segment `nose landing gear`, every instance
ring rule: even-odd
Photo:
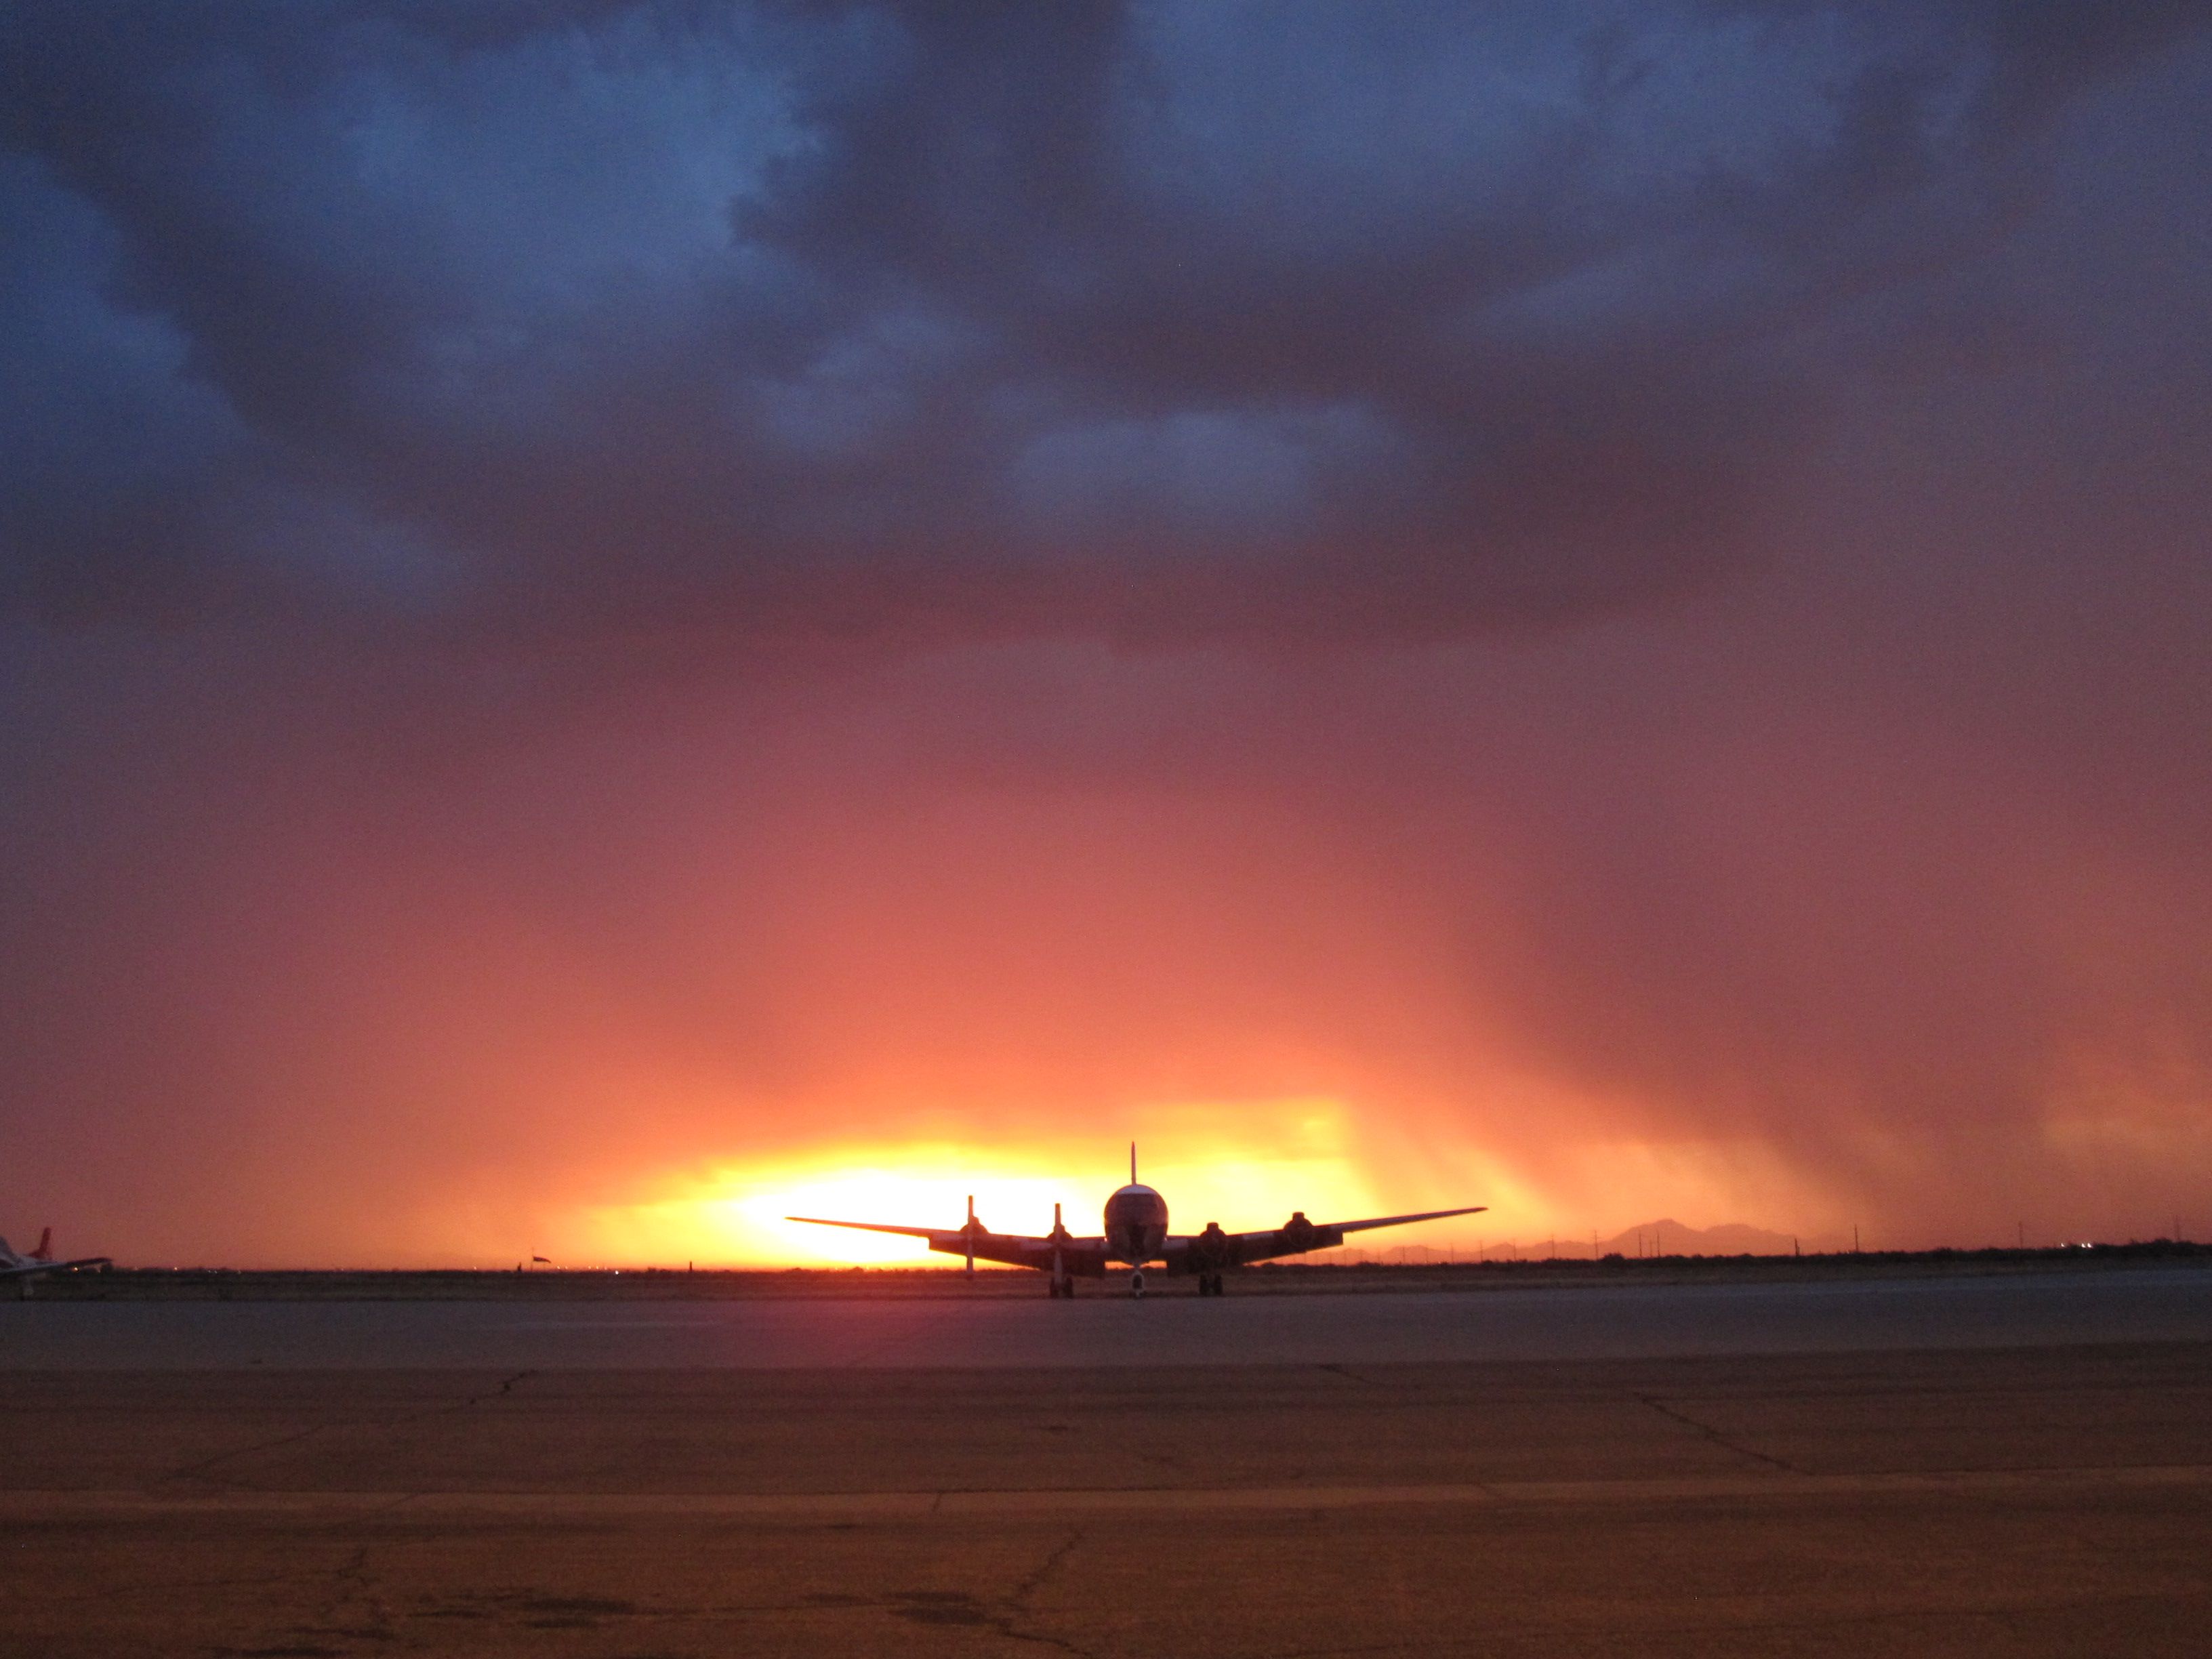
[[[1217,1273],[1200,1273],[1198,1290],[1200,1295],[1218,1297],[1224,1294],[1224,1275]]]
[[[1132,1272],[1129,1283],[1130,1293],[1133,1298],[1141,1299],[1146,1292],[1145,1276],[1141,1268]]]
[[[1056,1275],[1048,1279],[1048,1295],[1054,1298],[1073,1299],[1075,1294],[1074,1280],[1073,1275]]]

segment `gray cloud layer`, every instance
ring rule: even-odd
[[[2086,89],[2202,24],[2191,5],[1954,3],[1945,4],[966,7],[29,5],[10,12],[0,158],[0,336],[10,362],[0,466],[0,603],[20,617],[217,617],[302,610],[351,623],[542,636],[669,627],[919,635],[1100,627],[1140,635],[1433,634],[1607,609],[1698,582],[1747,557],[1742,516],[1863,362],[1941,360],[1955,350],[1956,283],[2006,240],[2045,183],[2051,119]]]
[[[1054,1109],[1110,1139],[1127,1103],[1342,1097],[1372,1140],[1499,1157],[1570,1214],[1627,1225],[1613,1146],[1648,1143],[1751,1171],[1701,1219],[1853,1217],[1899,1237],[1977,1243],[2015,1222],[2145,1231],[2208,1191],[2212,674],[2212,31],[2200,3],[1351,6],[94,5],[0,12],[0,1111],[10,1150],[0,1201],[78,1218],[101,1250],[385,1250],[408,1207],[495,1189],[601,1202],[605,1181],[793,1144],[956,1127],[1003,1145]]]

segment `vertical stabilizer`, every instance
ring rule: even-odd
[[[1132,1185],[1137,1184],[1137,1170],[1136,1143],[1133,1140],[1130,1146],[1130,1182]]]
[[[46,1261],[51,1259],[51,1225],[43,1229],[39,1241],[30,1254],[33,1260]]]

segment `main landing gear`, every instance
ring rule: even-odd
[[[1201,1296],[1220,1297],[1225,1293],[1224,1275],[1218,1273],[1200,1273],[1197,1292]]]

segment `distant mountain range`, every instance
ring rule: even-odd
[[[1669,1218],[1630,1228],[1607,1239],[1562,1235],[1555,1239],[1524,1237],[1510,1241],[1493,1240],[1473,1251],[1465,1247],[1387,1246],[1373,1254],[1386,1261],[1471,1260],[1479,1255],[1492,1261],[1540,1260],[1554,1252],[1559,1256],[1585,1260],[1615,1253],[1626,1258],[1675,1255],[1706,1256],[1790,1255],[1801,1246],[1808,1253],[1849,1249],[1849,1239],[1807,1236],[1801,1238],[1735,1223],[1704,1229],[1688,1227]],[[1355,1259],[1366,1253],[1354,1249],[1345,1253],[1346,1259]]]
[[[1691,1228],[1668,1218],[1626,1230],[1609,1240],[1598,1241],[1599,1255],[1618,1253],[1625,1257],[1658,1255],[1788,1255],[1799,1247],[1800,1242],[1792,1237],[1739,1224],[1731,1224],[1705,1229]],[[1804,1239],[1802,1244],[1811,1249],[1834,1248],[1831,1241]]]

